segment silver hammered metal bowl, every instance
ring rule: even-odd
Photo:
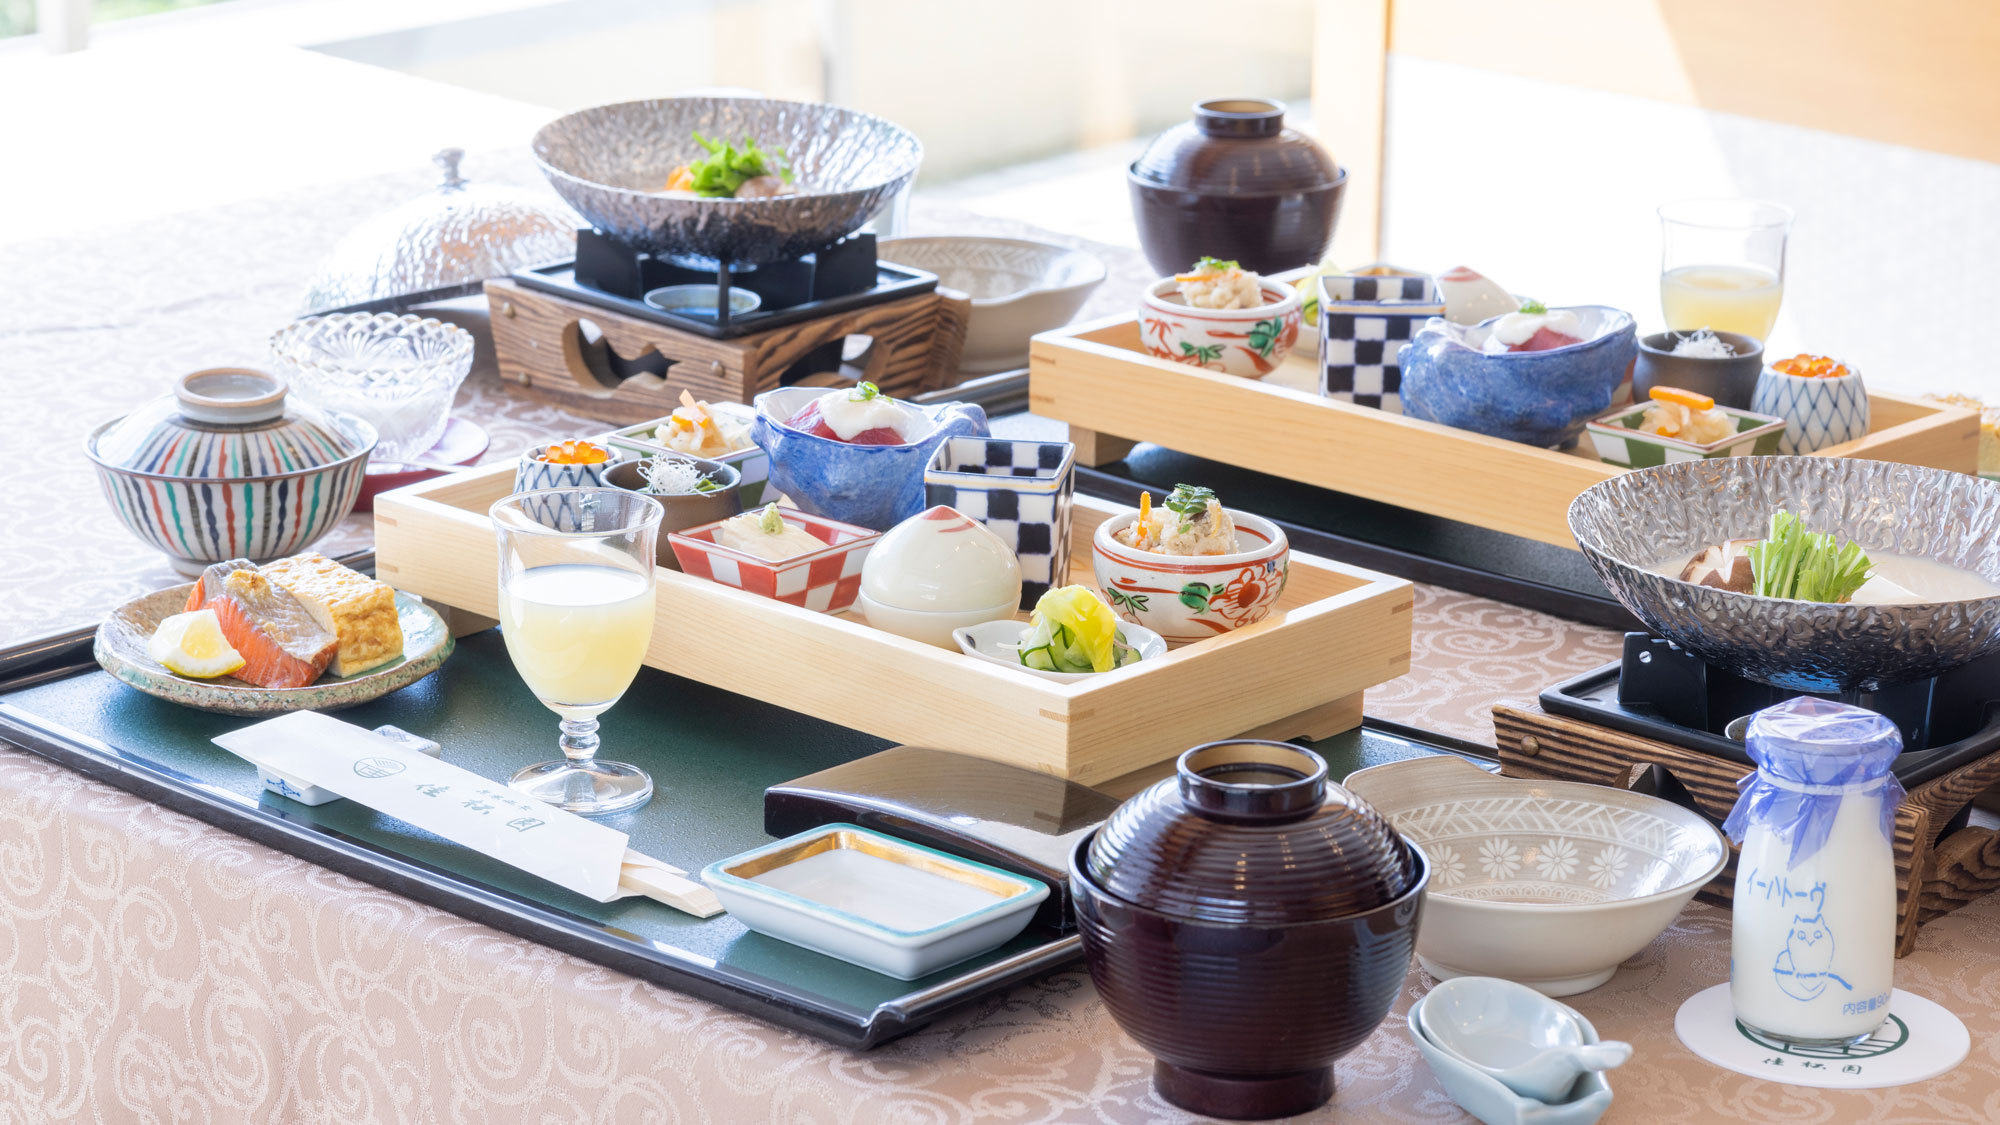
[[[2000,650],[2000,596],[1922,604],[1886,606],[1824,604],[1761,597],[1687,583],[1655,573],[1651,567],[1731,538],[1762,538],[1775,509],[1802,513],[1809,528],[1861,544],[1867,551],[1931,558],[2000,583],[2000,484],[1949,470],[1872,461],[1815,457],[1758,456],[1688,462],[1629,472],[1586,489],[1568,508],[1569,527],[1593,570],[1617,599],[1650,629],[1727,671],[1782,688],[1811,692],[1870,691],[1883,685],[1927,678]]]
[[[535,158],[559,195],[597,228],[630,246],[653,253],[747,266],[784,260],[822,249],[858,228],[915,175],[923,152],[913,134],[881,118],[827,104],[749,98],[687,97],[616,103],[573,112],[542,127],[531,143]],[[697,199],[659,194],[673,168],[707,154],[691,137],[697,130],[707,137],[740,143],[747,135],[764,148],[781,147],[789,159],[801,194],[757,199]]]

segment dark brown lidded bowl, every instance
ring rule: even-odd
[[[1196,103],[1192,120],[1173,127],[1156,138],[1129,169],[1128,180],[1141,244],[1153,268],[1164,275],[1187,270],[1204,256],[1235,260],[1251,272],[1270,273],[1319,262],[1332,239],[1347,175],[1316,141],[1283,125],[1284,103],[1261,99],[1224,99]]]
[[[1378,1029],[1407,975],[1430,869],[1426,858],[1367,803],[1328,779],[1324,760],[1300,747],[1278,742],[1230,741],[1196,747],[1181,756],[1174,776],[1129,799],[1072,854],[1071,880],[1078,922],[1093,981],[1118,1024],[1156,1057],[1155,1088],[1170,1102],[1196,1112],[1236,1119],[1281,1117],[1310,1111],[1333,1096],[1332,1064]]]

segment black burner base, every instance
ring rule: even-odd
[[[865,232],[851,235],[830,247],[792,261],[736,269],[683,263],[633,250],[592,229],[578,231],[576,259],[513,272],[513,280],[532,288],[715,339],[733,338],[935,290],[938,278],[926,272],[876,260],[876,236]],[[717,312],[698,316],[671,313],[644,302],[645,294],[661,287],[692,284],[713,287]],[[731,313],[722,297],[729,288],[754,292],[761,302],[755,311]]]
[[[1743,743],[1725,733],[1731,721],[1803,693],[1771,687],[1716,669],[1670,642],[1643,632],[1626,633],[1623,660],[1551,687],[1538,697],[1543,710],[1749,765]],[[1969,664],[1929,680],[1891,686],[1844,700],[1888,716],[1902,731],[1905,748],[1892,770],[1905,786],[1916,785],[2000,750],[2000,655]]]

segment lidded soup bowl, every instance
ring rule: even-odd
[[[1119,1025],[1156,1057],[1155,1087],[1166,1100],[1192,1111],[1226,1118],[1270,1118],[1307,1112],[1333,1096],[1333,1062],[1369,1037],[1389,1011],[1408,971],[1428,880],[1429,861],[1366,802],[1327,778],[1327,764],[1313,752],[1285,743],[1239,740],[1197,746],[1180,757],[1175,774],[1126,801],[1071,854],[1071,877],[1078,923],[1094,984]]]
[[[84,452],[96,467],[101,488],[117,517],[138,537],[167,554],[176,571],[195,576],[209,563],[243,557],[261,562],[296,554],[320,538],[355,507],[370,454],[377,442],[377,430],[363,419],[287,399],[287,384],[266,372],[246,368],[216,368],[180,376],[172,392],[91,431]]]

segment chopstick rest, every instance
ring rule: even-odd
[[[685,877],[686,872],[631,850],[627,834],[520,795],[498,782],[429,756],[402,742],[314,711],[296,711],[217,736],[213,742],[258,767],[339,795],[602,903],[640,894],[702,918],[722,910],[714,894]]]

